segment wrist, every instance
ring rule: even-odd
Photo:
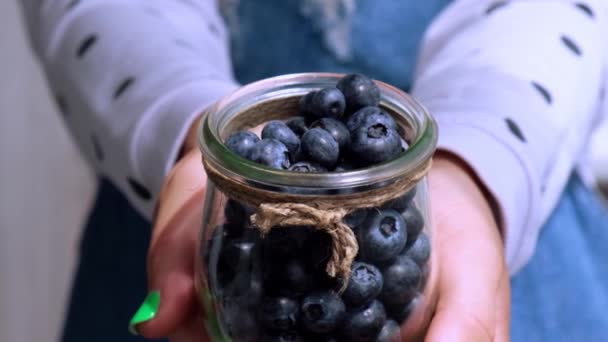
[[[478,210],[488,214],[488,215],[496,225],[502,236],[502,226],[501,217],[498,204],[496,200],[486,187],[470,165],[464,160],[458,156],[452,153],[444,151],[438,151],[434,157],[433,166],[430,173],[430,177],[436,183],[440,183],[439,187],[443,190],[444,188],[449,187],[453,189],[465,200],[473,204]]]
[[[182,145],[178,159],[179,160],[189,153],[194,150],[198,150],[198,130],[200,123],[202,119],[202,113],[198,118],[194,120],[190,127]]]

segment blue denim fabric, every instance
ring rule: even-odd
[[[579,177],[573,176],[569,182],[559,203],[541,232],[536,252],[528,265],[512,278],[512,320],[511,329],[513,341],[531,342],[542,341],[608,341],[608,251],[608,213],[605,202],[601,200],[599,195],[586,188]]]
[[[432,20],[450,1],[446,0],[382,0],[357,0],[352,27],[352,60],[345,62],[341,61],[322,44],[321,34],[315,27],[314,22],[300,14],[299,8],[303,0],[258,0],[254,1],[241,1],[239,16],[239,37],[233,44],[233,61],[238,80],[245,83],[272,76],[290,73],[316,71],[339,72],[359,72],[404,89],[409,89],[420,42],[423,34]]]
[[[353,60],[341,63],[321,42],[319,33],[309,19],[304,18],[298,11],[299,0],[256,0],[242,1],[239,13],[241,34],[233,49],[236,76],[243,83],[274,75],[305,71],[360,72],[408,90],[410,84],[419,42],[430,21],[449,1],[445,0],[406,1],[400,0],[358,0],[353,27]],[[608,215],[597,195],[586,188],[577,176],[573,176],[568,184],[557,208],[543,229],[535,255],[529,265],[513,278],[513,313],[512,332],[514,341],[608,341],[608,315],[604,312],[608,305]],[[128,335],[127,322],[146,294],[145,256],[149,240],[150,225],[135,212],[120,192],[107,181],[102,181],[96,202],[82,240],[80,261],[75,279],[63,337],[63,342],[136,342],[144,339]]]
[[[125,197],[108,180],[101,180],[94,207],[89,217],[79,248],[80,258],[76,271],[62,339],[65,342],[135,342],[150,341],[138,336],[132,336],[128,331],[128,324],[132,316],[141,304],[147,293],[146,258],[150,237],[151,225],[133,209]]]

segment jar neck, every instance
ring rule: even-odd
[[[247,85],[208,108],[199,130],[199,144],[206,163],[225,176],[237,182],[268,191],[284,192],[288,189],[298,194],[323,195],[344,193],[345,189],[350,193],[385,187],[419,169],[430,161],[437,142],[437,129],[434,121],[423,107],[411,97],[400,90],[384,83],[376,82],[381,91],[380,106],[394,117],[409,144],[409,148],[395,159],[366,168],[342,172],[320,173],[296,173],[289,171],[272,169],[240,157],[230,151],[223,143],[230,134],[237,130],[253,128],[269,120],[284,119],[291,117],[298,112],[299,98],[309,92],[325,87],[334,86],[343,75],[323,73],[308,73],[281,76],[267,79]]]

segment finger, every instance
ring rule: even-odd
[[[160,291],[160,305],[158,311],[153,319],[136,327],[138,332],[148,338],[160,338],[170,335],[190,317],[196,309],[196,298],[194,284],[194,264],[197,248],[197,242],[201,224],[202,205],[205,186],[205,178],[199,158],[185,156],[166,182],[161,198],[148,258],[149,282],[150,289]]]
[[[446,230],[448,234],[439,233],[439,244],[444,244],[438,248],[440,270],[438,289],[440,294],[436,314],[432,321],[427,341],[494,341],[496,335],[497,309],[497,298],[502,303],[509,294],[501,284],[501,277],[506,272],[502,260],[500,243],[494,240],[498,238],[492,234],[484,234],[487,228],[469,226],[464,229],[447,229],[439,226],[437,231]]]
[[[167,177],[159,198],[159,207],[154,220],[154,227],[152,241],[154,242],[157,238],[166,228],[170,227],[168,221],[173,219],[177,212],[181,210],[183,205],[194,197],[202,195],[206,187],[207,177],[204,171],[201,160],[202,156],[199,151],[193,151],[182,157],[172,170]]]
[[[510,341],[510,305],[511,301],[510,292],[510,280],[509,275],[505,272],[501,280],[499,291],[498,291],[496,311],[496,342],[506,342]]]
[[[204,329],[204,321],[202,317],[195,317],[182,326],[173,334],[168,338],[172,342],[209,342],[210,340],[207,336]]]
[[[429,179],[432,216],[435,222],[434,234],[437,265],[439,270],[436,284],[439,296],[435,315],[432,319],[426,341],[494,341],[497,336],[498,311],[505,309],[498,306],[509,306],[509,284],[504,282],[504,278],[508,277],[504,260],[502,240],[486,198],[466,167],[454,160],[439,158],[431,171]]]

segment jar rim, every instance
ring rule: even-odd
[[[413,126],[414,135],[409,144],[409,148],[394,159],[365,168],[340,172],[316,173],[296,173],[292,171],[273,169],[238,156],[225,146],[221,137],[228,122],[252,106],[261,102],[276,99],[299,97],[312,90],[335,85],[344,74],[332,73],[299,73],[278,76],[265,79],[246,85],[216,102],[205,110],[198,131],[199,146],[206,162],[225,175],[249,186],[256,186],[270,190],[283,190],[287,187],[305,189],[314,192],[325,193],[329,190],[355,189],[359,188],[366,190],[379,184],[386,184],[409,174],[432,157],[437,143],[437,126],[435,121],[424,107],[415,99],[401,90],[383,82],[375,80],[381,92],[380,107],[400,116]]]

